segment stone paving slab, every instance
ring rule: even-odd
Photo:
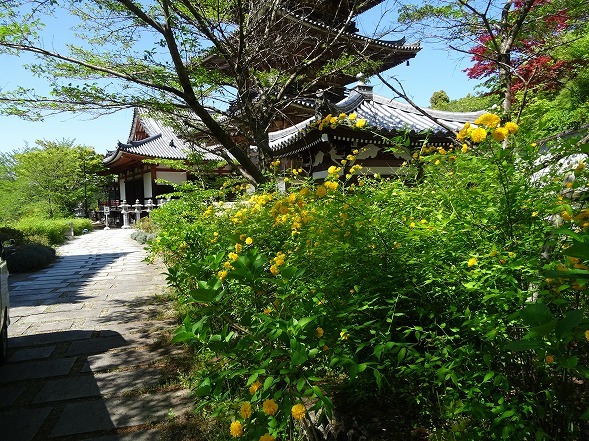
[[[38,335],[37,334],[21,336],[9,339],[9,347],[19,347],[35,345],[43,345],[74,341],[91,338],[94,331],[90,330],[78,330],[80,329],[64,332],[54,333],[50,333]]]
[[[156,350],[148,350],[144,348],[130,348],[120,351],[112,351],[107,353],[89,356],[85,365],[82,367],[81,372],[93,372],[108,371],[116,369],[122,366],[130,367],[154,365],[158,363],[158,361],[181,351],[181,348],[167,348]]]
[[[0,387],[0,407],[4,407],[11,406],[15,402],[25,389],[25,387],[21,385],[16,386],[12,385],[13,386]]]
[[[167,421],[170,411],[178,415],[191,411],[192,404],[188,391],[162,390],[169,384],[170,372],[162,373],[167,360],[183,351],[180,347],[154,345],[162,331],[175,328],[174,322],[153,319],[161,314],[161,306],[153,302],[154,296],[166,290],[163,266],[146,264],[143,246],[130,239],[131,230],[96,231],[74,239],[58,249],[59,258],[52,267],[34,274],[10,276],[12,303],[12,322],[9,328],[9,362],[0,368],[0,441],[72,441],[83,440],[106,441],[156,441],[161,433],[150,424]]]
[[[0,413],[0,434],[2,434],[2,441],[32,441],[42,424],[49,415],[51,411],[50,407],[41,408],[18,410]]]
[[[69,373],[76,360],[73,356],[69,358],[57,359],[14,364],[8,364],[0,367],[0,383],[14,382],[24,380],[45,378],[65,375]]]
[[[48,358],[55,349],[55,346],[42,346],[44,347],[39,347],[23,349],[18,350],[11,356],[9,361],[12,362],[28,361]]]
[[[39,403],[68,400],[85,397],[108,396],[127,393],[133,390],[138,390],[156,386],[160,383],[161,373],[159,369],[151,368],[139,370],[108,373],[91,374],[69,378],[64,378],[47,382],[33,400],[34,403]]]
[[[86,433],[122,427],[134,426],[165,421],[171,411],[178,414],[183,412],[189,402],[186,391],[178,391],[132,397],[117,397],[71,404],[66,407],[51,433],[52,437]]]

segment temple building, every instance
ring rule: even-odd
[[[315,99],[295,97],[287,108],[272,123],[268,132],[270,147],[274,157],[281,159],[281,168],[303,168],[303,174],[320,180],[327,176],[327,169],[332,165],[340,165],[342,160],[354,150],[360,150],[355,163],[362,166],[362,173],[386,175],[398,175],[400,165],[425,143],[431,146],[449,147],[454,134],[468,121],[473,122],[481,113],[455,113],[423,109],[429,116],[409,105],[374,94],[372,87],[364,83],[363,79],[343,71],[325,78],[321,78],[314,86]],[[170,187],[157,182],[160,178],[177,184],[191,178],[187,173],[154,164],[153,160],[177,159],[183,161],[194,148],[174,134],[172,130],[137,109],[133,115],[132,129],[127,143],[120,143],[104,160],[105,167],[118,176],[118,199],[143,203],[150,199],[156,202],[159,196],[169,192]],[[409,62],[421,49],[419,42],[407,44],[404,38],[394,41],[384,41],[359,35],[355,22],[348,19],[379,4],[382,0],[370,0],[359,4],[351,0],[310,2],[306,0],[294,1],[297,9],[280,8],[279,13],[291,23],[295,23],[316,40],[330,41],[337,29],[338,39],[328,56],[332,59],[346,53],[357,53],[360,49],[366,58],[373,62],[372,74],[381,73],[390,68]],[[221,72],[230,69],[225,60],[213,51],[203,61],[204,67]],[[258,60],[261,66],[272,66],[279,69],[281,63],[285,63],[284,54],[277,54],[275,59],[271,56]],[[301,74],[310,81],[327,59],[318,59]],[[204,145],[200,152],[204,160],[217,161],[221,159]],[[298,63],[305,53],[292,53],[290,61]],[[395,141],[402,137],[405,141],[401,149]],[[356,121],[362,121],[368,130],[361,130]],[[355,83],[359,79],[357,85],[350,90],[348,85]],[[217,171],[221,173],[228,172],[227,168]]]
[[[192,147],[177,136],[171,129],[155,119],[150,117],[140,109],[135,109],[129,137],[126,143],[118,142],[116,149],[107,153],[104,159],[103,163],[109,172],[117,176],[117,182],[110,198],[114,201],[125,200],[131,203],[138,202],[145,205],[151,199],[154,204],[161,203],[163,196],[172,191],[172,186],[163,182],[174,184],[179,184],[191,178],[190,174],[165,165],[166,160],[186,161],[190,153],[198,153],[201,158],[206,161],[221,161],[220,157],[207,151]],[[227,173],[228,169],[221,168],[217,173]]]

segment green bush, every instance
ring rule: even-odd
[[[6,256],[6,259],[9,272],[14,273],[18,273],[33,272],[44,268],[50,265],[55,260],[56,254],[55,249],[48,246],[36,243],[26,243],[17,246],[14,253]]]
[[[24,236],[23,232],[17,229],[4,226],[6,227],[0,227],[0,243],[3,243],[9,240],[13,240],[17,243],[20,243],[24,240]]]
[[[70,218],[72,219],[52,219],[30,218],[23,218],[16,223],[15,227],[28,237],[39,236],[46,238],[49,244],[56,245],[65,242],[68,233],[73,225],[74,235],[80,235],[85,230],[92,231],[92,222],[88,219]]]
[[[157,234],[153,233],[149,233],[145,231],[141,230],[136,230],[138,231],[134,231],[131,235],[131,238],[141,244],[145,244],[153,240],[157,237]]]
[[[448,150],[425,145],[409,162],[401,175],[413,185],[358,176],[362,169],[355,164],[357,152],[352,151],[342,167],[331,167],[325,184],[308,183],[285,194],[266,191],[232,205],[213,205],[193,194],[167,204],[151,214],[161,231],[150,247],[168,264],[168,279],[188,313],[174,340],[191,343],[205,362],[195,378],[195,392],[203,406],[226,420],[227,431],[256,441],[266,433],[288,440],[331,418],[336,391],[345,390],[350,402],[396,402],[410,417],[402,437],[418,430],[433,439],[560,439],[587,439],[587,394],[577,385],[589,381],[587,301],[578,294],[586,287],[589,259],[586,250],[589,212],[585,206],[572,204],[563,199],[563,191],[585,188],[588,173],[580,163],[575,169],[576,183],[563,185],[562,170],[532,179],[539,155],[534,145],[516,141],[507,128],[496,129],[490,115],[480,123],[487,131],[465,129],[459,134],[469,142],[461,148]],[[558,213],[566,224],[557,230],[548,220]],[[525,306],[534,300],[546,308]],[[508,137],[508,148],[492,135],[496,138]]]

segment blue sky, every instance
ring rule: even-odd
[[[49,117],[41,122],[30,122],[14,117],[0,116],[0,153],[20,149],[28,145],[33,146],[36,140],[58,141],[64,139],[73,139],[78,144],[93,147],[99,154],[115,148],[118,141],[126,141],[131,126],[132,110],[127,110],[96,118],[92,115],[61,114]],[[476,82],[468,79],[462,70],[469,65],[469,59],[459,58],[458,54],[433,48],[423,44],[424,47],[410,63],[409,67],[404,64],[385,72],[385,76],[395,76],[402,84],[409,96],[420,106],[429,106],[429,99],[434,92],[444,89],[451,99],[457,99],[473,92]],[[4,55],[0,55],[0,89],[10,90],[19,86],[34,87],[42,91],[46,87],[43,82],[35,78],[22,67],[26,59]],[[375,83],[375,93],[393,97],[387,89]],[[54,39],[63,37],[55,33]],[[399,38],[396,36],[386,39]]]

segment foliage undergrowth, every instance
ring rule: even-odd
[[[73,226],[74,234],[78,235],[82,234],[84,230],[92,231],[92,223],[89,219],[81,218],[50,219],[34,218],[23,218],[16,223],[13,227],[19,230],[27,237],[31,237],[35,236],[46,240],[48,244],[55,245],[63,243],[66,239],[66,235],[70,230],[70,226]]]
[[[357,164],[354,150],[340,167],[332,166],[324,184],[307,183],[284,192],[261,191],[232,204],[211,203],[210,193],[188,192],[151,214],[160,232],[150,248],[168,264],[168,279],[188,313],[174,340],[191,343],[204,361],[195,383],[200,408],[226,421],[226,435],[251,440],[291,439],[318,436],[317,428],[332,417],[334,393],[345,388],[351,403],[388,397],[413,416],[404,431],[425,434],[430,439],[581,439],[589,435],[586,385],[589,330],[584,293],[588,276],[589,211],[585,202],[588,174],[582,161],[566,169],[540,166],[537,146],[515,138],[515,124],[498,127],[498,117],[486,116],[476,129],[466,127],[457,135],[466,144],[454,150],[424,146],[407,165],[402,176],[406,181],[373,179]]]

